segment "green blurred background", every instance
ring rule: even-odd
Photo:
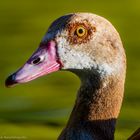
[[[76,76],[68,72],[58,72],[38,79],[29,83],[23,85],[19,85],[13,88],[7,89],[4,85],[5,78],[12,72],[18,69],[29,57],[37,47],[51,22],[60,16],[72,12],[91,12],[103,16],[112,22],[120,34],[126,51],[128,64],[126,83],[125,96],[122,109],[117,123],[117,127],[115,135],[116,140],[124,140],[140,126],[140,59],[140,45],[139,47],[140,39],[140,0],[116,0],[118,1],[108,0],[105,1],[101,0],[88,0],[84,1],[76,0],[61,0],[57,1],[53,0],[41,0],[37,1],[33,0],[26,0],[22,1],[16,0],[1,0],[0,3],[0,136],[23,136],[28,138],[26,139],[40,139],[55,140],[61,131],[65,124],[71,111],[80,82]]]

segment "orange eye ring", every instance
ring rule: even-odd
[[[82,37],[86,35],[87,35],[87,31],[83,26],[79,26],[79,28],[78,26],[75,32],[78,37]]]

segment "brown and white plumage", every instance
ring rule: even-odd
[[[43,39],[41,40],[40,46],[23,67],[7,79],[6,83],[7,87],[17,83],[23,83],[34,79],[40,76],[59,70],[67,70],[72,72],[79,76],[81,80],[81,86],[78,92],[77,98],[74,107],[67,125],[57,140],[114,140],[115,123],[120,111],[121,106],[123,97],[125,77],[126,65],[126,59],[124,49],[119,35],[115,29],[110,22],[103,18],[94,14],[88,13],[73,13],[61,17],[52,23]]]

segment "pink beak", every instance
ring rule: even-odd
[[[24,83],[32,80],[44,75],[46,75],[53,72],[60,70],[62,65],[61,64],[58,58],[57,53],[56,45],[55,41],[50,41],[46,44],[41,44],[39,48],[37,50],[25,64],[24,66],[19,69],[19,70],[8,77],[5,83],[7,87],[10,87],[16,84],[20,83]]]

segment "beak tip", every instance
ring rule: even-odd
[[[9,87],[13,87],[16,83],[17,85],[17,80],[16,82],[15,77],[13,73],[12,75],[11,75],[7,78],[5,82],[5,86],[9,88]]]

